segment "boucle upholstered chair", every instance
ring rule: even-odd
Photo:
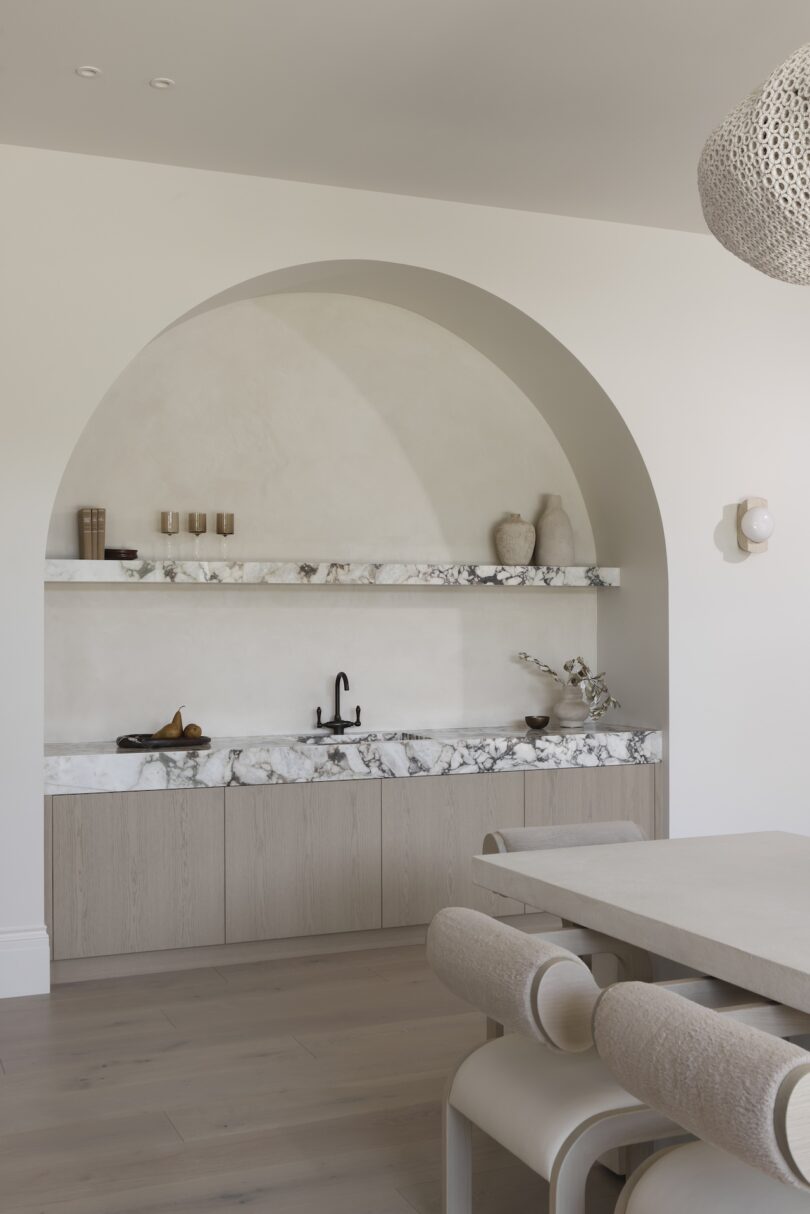
[[[550,1214],[585,1214],[585,1185],[593,1164],[612,1148],[694,1134],[706,1141],[688,1155],[665,1152],[632,1176],[622,1214],[732,1214],[790,1214],[802,1207],[810,1213],[810,1190],[798,1195],[788,1185],[806,1189],[810,1171],[810,1055],[799,1047],[649,983],[623,983],[601,991],[582,962],[567,951],[470,910],[451,907],[435,916],[428,933],[428,959],[436,972],[457,994],[516,1031],[480,1046],[462,1060],[449,1081],[445,1104],[445,1214],[471,1214],[471,1129],[476,1124],[550,1183]],[[730,1187],[726,1207],[711,1185]],[[667,1175],[674,1179],[671,1197],[662,1196]],[[737,1198],[748,1190],[747,1205]]]
[[[581,823],[566,825],[503,828],[489,833],[484,837],[483,854],[506,853],[533,850],[543,850],[581,846],[644,841],[645,836],[636,823],[628,820]]]
[[[702,1214],[810,1214],[810,1054],[799,1047],[681,999],[667,991],[648,984],[628,983],[608,989],[598,998],[593,1023],[595,1046],[610,1071],[628,1090],[702,1140],[664,1150],[645,1162],[631,1177],[617,1207],[617,1214]]]
[[[666,1148],[654,1155],[638,1168],[620,1195],[615,1214],[746,1214],[809,1214],[810,1196],[774,1180],[732,1156],[706,1143],[698,1141],[679,1146]]]
[[[471,1130],[475,1124],[551,1183],[551,1214],[585,1214],[585,1184],[593,1163],[614,1148],[672,1135],[671,1119],[651,1110],[624,1089],[592,1049],[591,1016],[600,990],[587,966],[571,952],[537,936],[527,934],[471,909],[449,908],[436,914],[428,932],[427,949],[430,965],[450,989],[510,1030],[508,1035],[487,1042],[463,1059],[451,1078],[445,1102],[445,1209],[448,1214],[471,1214]]]

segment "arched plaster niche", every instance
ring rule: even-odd
[[[514,381],[540,411],[565,451],[580,485],[591,522],[599,563],[622,567],[622,589],[599,594],[597,637],[599,666],[621,680],[622,721],[666,728],[668,717],[668,596],[666,546],[656,495],[641,454],[618,410],[580,361],[545,328],[507,302],[465,281],[420,267],[372,261],[334,261],[295,266],[250,279],[204,302],[183,318],[230,301],[275,292],[312,290],[352,294],[391,303],[424,315],[476,347]]]

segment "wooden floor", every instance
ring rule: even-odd
[[[483,1020],[443,989],[427,969],[421,945],[58,986],[51,995],[0,1002],[0,1205],[1,1214],[199,1214],[247,1211],[286,1214],[429,1214],[440,1211],[440,1092],[452,1061],[483,1037]],[[488,1139],[476,1141],[476,1214],[538,1214],[546,1209],[546,1186]],[[599,1210],[616,1191],[605,1175],[597,1178]]]

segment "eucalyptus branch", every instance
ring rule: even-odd
[[[536,667],[543,673],[551,675],[555,681],[563,685],[563,681],[555,670],[546,664],[525,652],[520,652],[518,655],[519,658]]]
[[[604,672],[594,674],[581,656],[567,660],[562,667],[567,677],[563,679],[550,666],[525,652],[520,652],[517,657],[534,666],[545,674],[551,675],[556,682],[563,686],[567,685],[581,686],[585,699],[589,706],[589,716],[596,721],[612,708],[620,707],[619,701],[612,696],[608,688]]]

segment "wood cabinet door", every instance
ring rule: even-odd
[[[427,923],[442,906],[466,906],[499,916],[523,913],[523,905],[473,885],[470,859],[481,852],[485,833],[497,828],[524,824],[524,773],[513,773],[409,778],[384,781],[382,791],[383,817],[383,927]]]
[[[226,790],[226,938],[228,942],[269,939],[377,928],[381,927],[380,780],[355,780],[317,783],[230,788]]]
[[[58,796],[53,798],[53,907],[55,960],[224,943],[224,794],[222,789],[183,790]]]
[[[655,836],[655,766],[651,764],[639,765],[620,765],[592,768],[561,769],[526,772],[525,792],[526,826],[552,825],[625,819],[635,821],[650,840]]]

